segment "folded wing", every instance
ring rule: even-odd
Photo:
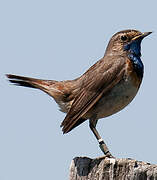
[[[73,103],[71,108],[65,118],[61,125],[63,133],[67,133],[73,129],[75,127],[85,121],[81,120],[84,119],[83,117],[99,100],[102,96],[102,95],[106,93],[111,89],[121,80],[124,73],[124,61],[122,58],[116,61],[111,60],[113,59],[108,58],[105,62],[104,59],[103,59],[99,61],[94,65],[84,74],[83,75],[83,79],[84,79],[80,88],[80,91],[76,97]]]

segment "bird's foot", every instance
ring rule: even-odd
[[[105,141],[101,141],[100,143],[99,141],[99,146],[102,152],[104,153],[105,157],[112,158],[114,158],[108,149],[105,143],[103,142]]]

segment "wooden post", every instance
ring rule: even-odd
[[[72,160],[70,167],[70,180],[157,180],[157,165],[154,165],[140,161],[129,159],[106,158],[102,157],[94,159],[91,159],[87,157],[77,157]]]

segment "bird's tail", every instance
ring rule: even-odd
[[[44,80],[38,79],[27,77],[20,76],[16,75],[8,74],[5,76],[7,76],[10,82],[18,86],[22,86],[26,87],[35,88],[39,89],[49,94],[49,92],[50,86],[54,86],[52,85],[54,84],[58,81],[48,80]],[[52,94],[51,95],[52,97]]]

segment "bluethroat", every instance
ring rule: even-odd
[[[22,86],[40,89],[52,97],[53,97],[56,102],[59,106],[61,111],[66,113],[66,116],[61,125],[63,133],[67,133],[85,121],[89,119],[89,126],[98,141],[100,147],[104,154],[109,157],[113,157],[112,156],[105,143],[99,134],[96,128],[97,120],[111,115],[121,110],[131,102],[137,93],[143,78],[144,66],[141,60],[141,43],[142,39],[151,33],[151,32],[142,33],[136,30],[125,30],[117,33],[113,35],[109,42],[107,47],[103,58],[98,61],[92,66],[81,76],[73,80],[60,81],[50,80],[44,80],[7,74],[10,82],[20,86]]]

